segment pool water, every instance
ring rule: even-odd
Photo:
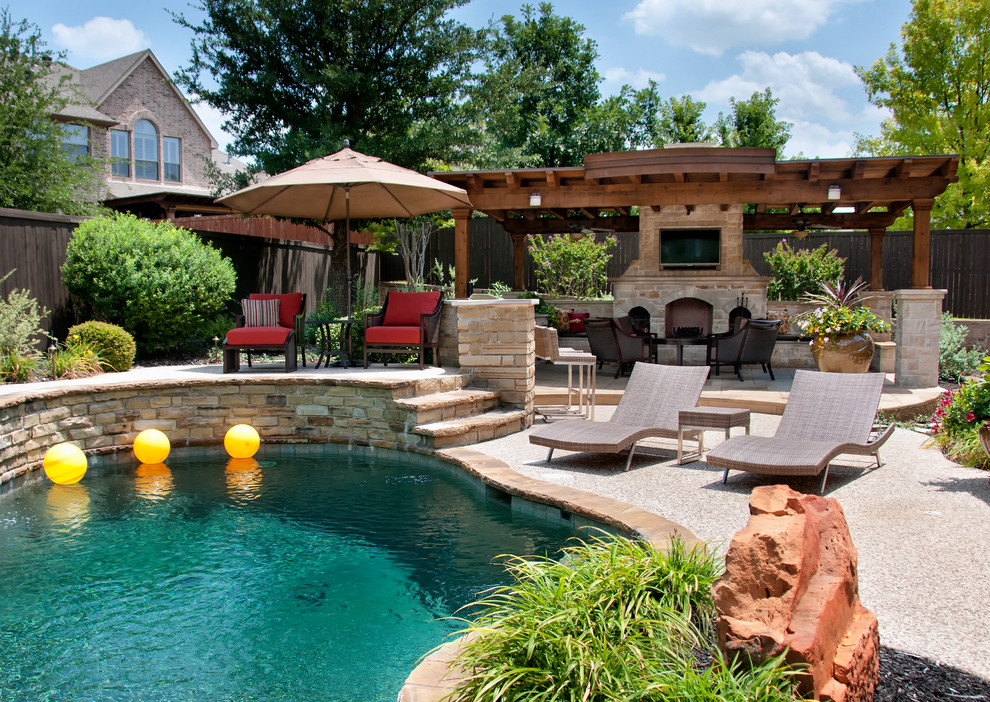
[[[274,450],[247,461],[231,461],[217,449],[173,453],[165,466],[139,466],[128,460],[93,461],[81,484],[61,487],[38,475],[0,496],[0,700],[355,700],[393,700],[418,658],[462,625],[443,620],[485,589],[508,581],[495,559],[499,554],[553,554],[574,530],[516,513],[490,500],[448,465],[392,452],[356,452],[326,449]]]

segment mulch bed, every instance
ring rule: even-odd
[[[971,674],[954,667],[942,664],[927,658],[881,646],[880,659],[880,679],[873,702],[928,702],[945,701],[959,702],[963,700],[990,701],[990,681]]]

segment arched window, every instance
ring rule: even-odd
[[[148,120],[140,120],[135,124],[134,137],[134,151],[135,177],[139,179],[159,180],[158,132],[154,125]]]

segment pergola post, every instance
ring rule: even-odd
[[[455,246],[455,277],[454,284],[455,298],[464,299],[468,297],[468,284],[470,273],[470,249],[469,228],[472,210],[468,208],[457,208],[452,210],[455,224],[454,228]]]
[[[919,289],[931,289],[930,278],[931,211],[934,199],[914,199],[912,203],[914,225],[913,226],[913,254],[912,277],[912,288]]]
[[[526,238],[527,234],[514,232],[511,235],[513,246],[513,290],[521,291],[526,289],[525,272]]]
[[[886,229],[880,228],[869,229],[870,247],[870,289],[876,291],[883,291],[883,237]]]

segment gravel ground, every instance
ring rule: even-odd
[[[990,558],[986,557],[990,536],[990,485],[987,473],[948,462],[937,449],[924,449],[925,435],[899,428],[880,452],[885,464],[878,470],[870,459],[843,456],[831,469],[825,494],[838,500],[843,508],[858,552],[860,595],[865,606],[876,613],[887,658],[900,661],[895,668],[909,678],[911,665],[931,670],[966,672],[990,681],[990,641],[985,634],[986,606],[990,598]],[[511,436],[479,444],[473,448],[503,460],[521,474],[625,501],[675,521],[724,552],[733,534],[745,525],[748,517],[748,497],[753,487],[773,483],[773,477],[733,472],[724,486],[721,471],[700,462],[677,466],[675,461],[676,443],[657,441],[638,451],[631,470],[623,473],[624,457],[556,451],[552,463],[545,462],[546,449],[529,444],[526,431]],[[752,433],[759,435],[772,435],[779,417],[753,414]],[[804,492],[818,492],[818,478],[793,478],[788,484]],[[597,411],[596,420],[607,420],[614,408],[604,406]],[[721,432],[708,432],[705,439],[713,446],[721,441]],[[896,687],[902,676],[889,676],[885,689]],[[876,699],[942,699],[937,697],[880,697]]]

